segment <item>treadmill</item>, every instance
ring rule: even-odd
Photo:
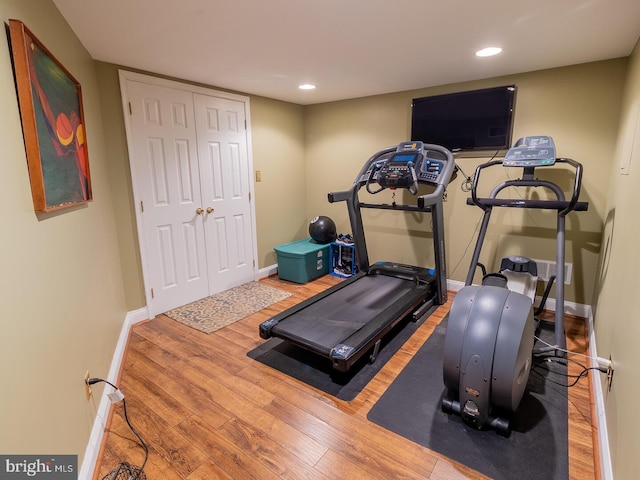
[[[259,327],[260,336],[265,339],[273,337],[280,338],[329,359],[334,370],[345,373],[364,355],[370,352],[370,362],[375,361],[383,337],[410,313],[416,321],[435,305],[443,304],[447,300],[443,211],[443,204],[446,188],[454,173],[455,165],[451,152],[442,146],[415,142],[404,142],[396,146],[387,148],[376,153],[365,163],[349,190],[327,194],[329,202],[346,202],[353,236],[358,272],[340,283],[263,322]],[[363,208],[425,213],[431,213],[435,269],[390,262],[369,263],[361,212]],[[403,189],[418,197],[415,205],[396,203],[394,194],[391,204],[360,202],[358,193],[363,187],[372,195],[387,189],[394,190]],[[417,196],[420,183],[431,186],[431,193]]]

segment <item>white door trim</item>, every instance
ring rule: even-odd
[[[249,186],[251,198],[250,209],[252,228],[253,259],[258,260],[255,206],[255,188],[253,178],[252,136],[251,132],[250,99],[246,96],[220,91],[210,88],[203,87],[124,70],[118,70],[122,104],[129,157],[133,156],[134,148],[131,136],[132,129],[131,118],[128,114],[129,108],[129,100],[127,94],[126,81],[134,81],[179,90],[233,100],[244,103],[245,107],[247,152],[247,157],[250,181]],[[137,183],[134,170],[129,161],[132,178],[132,186],[138,238],[138,244],[141,260],[146,303],[150,319],[161,312],[154,311],[154,304],[150,288],[148,288],[150,276],[148,261],[148,255],[145,250],[143,221],[140,214],[138,193],[136,187]],[[259,276],[257,261],[253,268],[253,277],[256,281]]]

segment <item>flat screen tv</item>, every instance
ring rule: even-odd
[[[414,99],[412,107],[411,140],[441,145],[453,152],[504,150],[510,148],[516,89],[515,85],[497,87],[418,98]]]

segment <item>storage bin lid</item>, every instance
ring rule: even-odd
[[[316,252],[324,248],[328,248],[330,244],[321,244],[314,241],[309,237],[309,238],[299,240],[288,243],[274,247],[274,250],[278,253],[283,254],[304,255],[309,253]]]

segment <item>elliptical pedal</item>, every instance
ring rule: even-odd
[[[445,414],[459,414],[467,424],[474,425],[478,429],[485,429],[490,428],[496,431],[498,434],[507,438],[512,434],[510,419],[503,417],[488,417],[487,421],[483,425],[479,426],[475,420],[479,414],[479,410],[477,409],[477,405],[471,406],[468,401],[464,408],[461,407],[459,402],[446,396],[442,398],[441,409]]]

